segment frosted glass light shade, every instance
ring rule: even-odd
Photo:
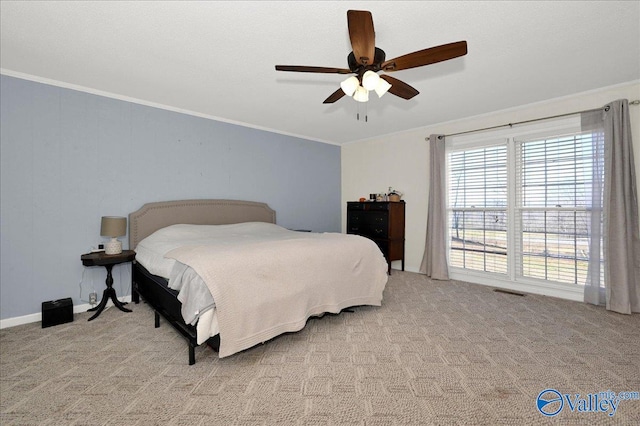
[[[380,78],[375,88],[375,91],[379,97],[381,97],[393,86],[385,80],[381,78]]]
[[[380,78],[378,74],[370,70],[365,72],[362,78],[362,86],[366,89],[370,91],[375,89],[377,85]]]
[[[368,90],[361,86],[359,86],[356,90],[354,95],[353,96],[354,100],[355,100],[359,102],[366,102],[370,99],[369,98]]]
[[[359,84],[358,78],[354,76],[352,76],[341,82],[340,86],[344,93],[348,96],[352,96],[358,88]]]

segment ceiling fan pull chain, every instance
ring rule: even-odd
[[[368,122],[368,109],[366,103],[364,105],[365,112],[364,110],[364,121],[367,122]],[[356,112],[357,121],[360,121],[360,103],[359,103],[356,105],[357,109],[357,114]]]

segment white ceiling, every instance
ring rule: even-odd
[[[358,2],[347,1],[173,2],[137,1],[71,2],[1,1],[0,6],[0,67],[4,74],[48,81],[149,104],[334,144],[372,138],[640,79],[640,1],[533,1],[380,1]],[[348,9],[371,10],[376,34],[376,45],[385,51],[388,59],[429,47],[461,40],[468,42],[468,54],[458,59],[390,74],[416,88],[421,94],[408,101],[389,94],[380,99],[374,94],[366,105],[345,97],[330,106],[321,102],[338,88],[345,75],[276,72],[274,65],[301,65],[348,68],[346,58],[350,50],[346,13]]]

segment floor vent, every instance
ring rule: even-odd
[[[521,296],[525,296],[525,294],[513,291],[501,289],[494,289],[495,292],[503,293],[512,295]]]

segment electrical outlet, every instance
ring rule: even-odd
[[[93,292],[89,294],[89,302],[91,305],[95,305],[97,302],[97,293],[95,292]]]
[[[92,246],[91,252],[93,253],[97,252],[101,252],[105,251],[104,243],[103,245],[102,243],[97,245],[97,248],[93,247]]]

